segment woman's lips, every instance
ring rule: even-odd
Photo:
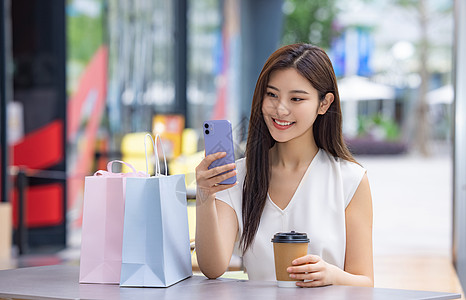
[[[281,120],[276,119],[272,118],[274,127],[275,127],[280,130],[285,130],[289,128],[294,125],[295,122],[292,122]]]

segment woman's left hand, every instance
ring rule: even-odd
[[[304,281],[298,281],[297,285],[301,287],[314,287],[330,285],[334,283],[333,274],[334,266],[326,262],[320,257],[316,255],[308,255],[295,259],[292,263],[293,265],[287,268],[287,272],[290,273],[290,278],[298,280],[306,280]]]

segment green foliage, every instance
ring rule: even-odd
[[[67,92],[70,96],[76,89],[83,71],[97,50],[104,42],[104,13],[101,9],[100,14],[86,14],[86,12],[75,9],[76,1],[71,0],[67,0],[67,59]],[[103,0],[94,0],[94,3],[102,9]]]
[[[285,15],[284,24],[284,28],[282,36],[282,44],[289,44],[301,42],[311,43],[326,49],[329,49],[331,44],[333,29],[332,28],[332,23],[337,11],[335,4],[335,0],[284,0],[283,10]]]
[[[82,64],[87,64],[97,50],[104,42],[103,33],[103,19],[102,15],[96,17],[92,17],[80,14],[72,16],[68,16],[67,21],[67,33],[68,47],[67,51],[68,59],[72,61],[77,61]]]
[[[398,125],[394,120],[387,118],[380,114],[376,114],[372,116],[358,116],[358,135],[363,137],[368,136],[381,140],[394,141],[398,140],[400,137],[400,129]]]
[[[419,0],[397,0],[395,3],[401,6],[406,7],[417,7],[419,3]]]

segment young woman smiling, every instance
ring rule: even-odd
[[[252,104],[245,158],[239,160],[234,164],[208,169],[211,163],[226,153],[218,153],[206,156],[196,169],[197,193],[196,249],[200,269],[209,279],[221,276],[227,268],[233,252],[241,256],[250,280],[275,280],[273,249],[271,239],[275,233],[291,231],[306,232],[310,238],[309,254],[295,260],[288,270],[290,277],[299,280],[297,286],[311,287],[335,284],[346,285],[373,286],[372,225],[372,200],[366,172],[354,159],[345,144],[342,135],[341,111],[336,78],[329,58],[320,48],[307,44],[295,44],[280,48],[269,57],[262,70],[257,82]],[[231,185],[217,184],[237,173],[238,183]]]

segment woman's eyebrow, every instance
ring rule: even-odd
[[[309,94],[307,91],[301,90],[291,90],[290,93],[294,93]],[[280,91],[279,89],[271,85],[267,85],[267,88],[274,89],[272,90]]]
[[[293,90],[289,92],[292,93],[298,93],[305,94],[309,94],[309,93],[303,90]]]

